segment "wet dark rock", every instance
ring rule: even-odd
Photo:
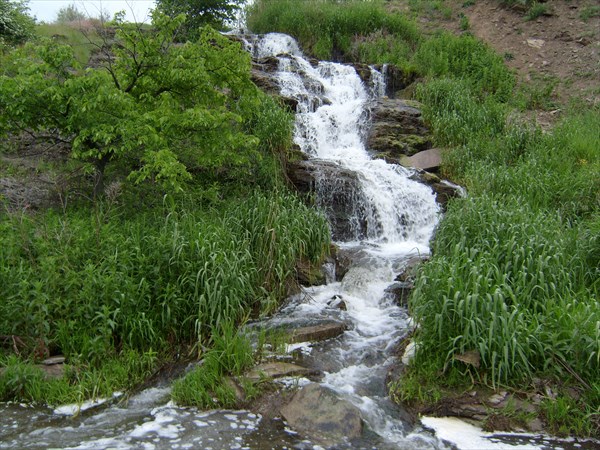
[[[329,220],[334,240],[346,241],[365,238],[367,234],[367,220],[366,222],[368,204],[361,189],[357,172],[341,167],[333,162],[314,159],[307,161],[299,161],[290,164],[288,168],[288,178],[300,193],[307,194],[319,192],[320,206],[324,208]]]
[[[335,308],[340,310],[345,311],[347,310],[347,306],[346,303],[341,296],[337,295],[334,295],[327,304],[332,308]]]
[[[358,408],[346,401],[338,398],[334,392],[317,384],[310,384],[299,390],[288,404],[281,408],[281,413],[290,426],[312,440],[327,447],[338,445],[359,437],[362,433],[363,427],[362,419]]]
[[[402,270],[399,274],[395,279],[395,281],[400,282],[408,282],[413,283],[415,280],[418,266],[423,262],[428,260],[430,258],[427,256],[413,256],[404,262]]]
[[[437,203],[445,210],[450,199],[461,197],[465,195],[465,192],[463,188],[448,181],[440,179],[437,175],[421,170],[417,170],[410,178],[427,185],[435,192]]]
[[[386,96],[393,98],[397,96],[398,92],[407,88],[415,81],[415,73],[409,73],[394,65],[390,64],[385,66],[385,70],[382,66],[376,66],[376,68],[381,71],[383,70],[386,82]]]
[[[400,306],[407,306],[410,295],[414,287],[413,282],[396,282],[385,289],[385,294],[394,300],[394,302]]]
[[[299,366],[299,365],[283,362],[267,362],[256,366],[246,375],[250,380],[257,381],[264,377],[271,378],[275,378],[299,376],[309,376],[318,374],[318,371]]]
[[[346,329],[346,325],[343,323],[335,321],[331,321],[311,326],[298,327],[293,329],[288,330],[289,334],[287,341],[291,343],[310,342],[321,341],[337,337],[343,333]]]

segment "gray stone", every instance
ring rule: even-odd
[[[266,362],[268,363],[263,363],[256,366],[247,374],[247,378],[254,381],[260,380],[262,377],[275,378],[301,376],[307,376],[316,374],[317,373],[313,370],[293,364],[284,362]]]
[[[400,306],[407,306],[409,297],[411,292],[414,287],[413,283],[409,282],[396,282],[389,286],[385,290],[385,294],[394,300],[394,302]]]
[[[420,151],[425,150],[431,146],[430,132],[423,122],[420,106],[417,102],[407,100],[387,98],[380,98],[372,110],[372,123],[367,142],[368,149],[376,153],[375,157],[382,157],[390,162],[396,162],[401,155],[411,155]]]
[[[346,325],[340,322],[332,321],[312,326],[301,327],[290,330],[290,334],[287,340],[290,343],[310,342],[321,341],[337,337],[343,333],[346,329]]]
[[[65,365],[63,364],[46,365],[42,364],[39,364],[35,366],[39,368],[44,372],[45,379],[49,380],[54,379],[59,379],[63,377],[65,373]]]
[[[438,148],[434,148],[426,150],[417,153],[412,156],[404,157],[400,160],[401,164],[407,167],[412,167],[425,170],[436,170],[440,167],[442,160],[442,156],[443,150]]]
[[[310,384],[298,391],[291,401],[281,409],[281,413],[291,427],[312,440],[327,447],[335,446],[356,438],[362,434],[363,424],[359,409],[346,401],[338,398],[332,391],[317,384]]]
[[[65,357],[61,355],[57,356],[55,356],[48,358],[41,362],[43,363],[41,364],[48,365],[63,364],[65,361]]]

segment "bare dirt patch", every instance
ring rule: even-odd
[[[555,83],[555,95],[558,103],[565,104],[572,98],[580,98],[590,104],[600,104],[600,17],[591,17],[584,19],[599,3],[593,0],[565,1],[558,0],[545,2],[547,13],[532,20],[526,20],[522,11],[501,6],[497,0],[478,0],[474,5],[464,9],[464,15],[468,17],[470,30],[474,35],[487,43],[506,59],[508,65],[516,71],[524,81]]]

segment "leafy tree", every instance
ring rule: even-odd
[[[13,52],[0,78],[0,132],[29,132],[72,143],[72,157],[85,162],[95,175],[94,196],[102,193],[105,168],[110,164],[119,164],[128,170],[130,180],[138,182],[150,179],[177,191],[194,174],[218,171],[224,172],[248,165],[259,159],[258,139],[251,134],[248,124],[252,120],[252,111],[264,102],[265,97],[250,80],[250,56],[235,42],[207,27],[202,29],[197,41],[174,46],[173,39],[184,22],[184,15],[172,19],[156,11],[153,17],[153,29],[123,22],[123,16],[117,16],[116,44],[109,52],[104,45],[104,67],[78,69],[71,47],[46,41],[38,45],[29,44]]]
[[[35,23],[34,19],[28,15],[28,9],[25,1],[17,0],[18,1],[8,0],[0,0],[0,49],[6,45],[14,45],[23,43],[32,36]]]
[[[197,36],[201,27],[209,25],[217,29],[224,29],[226,21],[235,19],[235,14],[247,0],[156,0],[157,8],[162,12],[172,17],[182,13],[187,15],[188,19],[186,25],[184,35],[185,38],[193,39]]]
[[[66,23],[79,21],[86,20],[87,17],[86,14],[78,10],[74,3],[65,7],[60,8],[57,14],[55,22],[58,23]]]

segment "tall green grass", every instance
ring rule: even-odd
[[[329,230],[325,219],[290,194],[276,193],[267,195],[258,192],[217,209],[206,211],[189,202],[166,202],[162,211],[149,211],[128,215],[118,209],[82,209],[65,214],[49,212],[39,216],[4,216],[0,223],[0,335],[18,336],[25,346],[19,350],[24,356],[40,347],[53,354],[60,352],[72,362],[99,368],[107,358],[116,357],[126,351],[146,352],[166,349],[174,345],[209,345],[222,327],[241,322],[251,315],[270,312],[285,293],[284,285],[294,274],[294,263],[303,257],[317,264],[328,248]]]
[[[399,14],[390,14],[386,12],[381,1],[377,0],[368,2],[356,0],[349,0],[341,2],[331,1],[258,0],[249,8],[247,22],[250,29],[255,33],[278,32],[286,33],[296,37],[306,52],[320,59],[349,60],[351,53],[360,54],[361,50],[354,48],[366,39],[378,41],[382,51],[387,52],[381,44],[380,37],[382,33],[394,36],[413,48],[419,41],[421,37],[415,22]],[[379,54],[376,59],[382,59]],[[364,61],[375,63],[379,61]]]

